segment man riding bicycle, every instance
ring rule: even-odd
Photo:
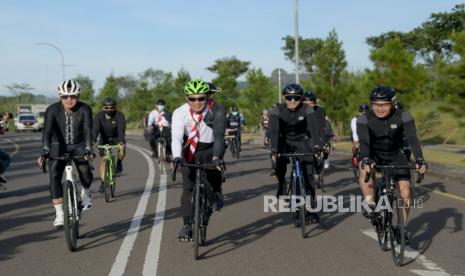
[[[285,178],[287,166],[287,158],[279,157],[279,153],[316,153],[322,148],[322,143],[319,126],[314,109],[302,103],[304,98],[304,92],[302,88],[299,84],[288,84],[283,88],[282,93],[285,103],[276,105],[271,111],[269,127],[270,139],[270,149],[272,154],[272,158],[276,163],[275,171],[279,182],[277,193],[277,197],[284,195],[287,191]],[[300,158],[302,162],[302,169],[305,183],[306,193],[312,197],[312,207],[316,206],[315,190],[309,181],[312,177],[313,165],[314,160],[312,156],[304,156]],[[315,213],[310,214],[314,220],[319,220],[319,215]]]
[[[114,145],[120,145],[117,148],[117,154],[116,173],[121,173],[123,170],[122,162],[126,153],[125,146],[126,142],[125,140],[126,122],[124,114],[117,110],[117,101],[111,97],[106,97],[103,102],[103,110],[95,115],[93,123],[92,137],[95,144],[100,135],[100,139],[98,144],[103,145],[107,144]],[[103,149],[99,149],[99,154],[102,158],[100,162],[100,171],[101,183],[99,187],[99,192],[103,192],[103,187],[105,164],[104,158],[105,154]]]
[[[201,80],[191,80],[184,88],[187,103],[177,108],[173,113],[172,128],[172,149],[175,167],[181,162],[191,163],[212,164],[219,167],[224,154],[225,112],[224,108],[209,97],[210,90],[208,84]],[[190,167],[181,167],[183,179],[183,190],[181,198],[181,213],[183,217],[183,225],[177,238],[181,241],[188,241],[192,239],[192,235],[191,218],[193,210],[192,200],[195,181],[195,169]],[[206,170],[206,177],[205,181],[212,186],[214,194],[214,204],[217,211],[223,207],[223,197],[221,192],[222,176],[220,170]]]
[[[166,143],[165,142],[167,156],[166,157],[171,155],[171,129],[170,131],[171,123],[171,114],[166,108],[166,102],[162,99],[158,99],[156,102],[157,108],[149,114],[148,124],[149,142],[153,153],[152,156],[154,158],[158,158],[159,153],[158,152],[157,143],[158,139],[163,138],[165,139]]]
[[[427,164],[423,158],[423,154],[417,134],[413,118],[410,113],[394,108],[393,104],[396,98],[396,94],[393,88],[385,86],[378,86],[373,89],[370,96],[371,108],[366,114],[361,114],[357,120],[357,130],[360,146],[360,175],[359,182],[364,196],[371,210],[375,210],[376,205],[374,195],[374,186],[372,178],[365,184],[365,178],[366,174],[371,172],[373,164],[399,166],[408,166],[409,164],[405,156],[402,152],[403,140],[404,135],[412,148],[413,153],[416,159],[416,168],[422,174],[426,173]],[[400,195],[404,203],[404,220],[406,225],[410,207],[410,171],[407,169],[395,169],[393,172],[393,178],[396,182],[396,188],[400,190]],[[371,213],[364,213],[368,217],[373,217]]]
[[[238,150],[240,153],[241,149],[241,125],[242,121],[241,116],[236,105],[231,108],[231,112],[227,114],[226,131],[226,135],[234,135],[236,140],[236,145],[238,146]]]
[[[268,133],[269,119],[270,114],[268,109],[263,109],[260,118],[260,123],[259,121],[261,131],[263,136],[263,148],[267,148],[269,144],[269,137]]]
[[[79,101],[79,95],[82,87],[74,80],[65,80],[58,88],[60,98],[60,102],[51,105],[47,108],[45,113],[43,134],[42,155],[39,159],[39,165],[42,165],[48,157],[59,157],[65,154],[71,154],[71,156],[85,156],[85,158],[74,160],[83,189],[81,190],[82,204],[83,210],[89,210],[92,206],[92,202],[90,188],[93,177],[89,162],[92,156],[92,109],[86,104]],[[63,192],[61,180],[67,162],[63,160],[49,160],[50,190],[52,202],[56,212],[56,216],[53,225],[59,227],[64,225],[64,216],[62,202]]]
[[[0,148],[0,190],[5,190],[7,189],[5,185],[3,184],[7,183],[7,179],[4,175],[4,172],[7,170],[11,163],[11,158],[9,154],[5,152]],[[12,114],[8,112],[0,113],[0,135],[3,135],[8,129],[9,120],[13,118]]]
[[[366,104],[361,104],[358,109],[359,115],[352,118],[351,121],[351,130],[352,150],[352,163],[354,164],[358,164],[359,159],[358,155],[359,147],[359,139],[357,133],[357,118],[362,115],[367,113],[369,110],[369,106]]]

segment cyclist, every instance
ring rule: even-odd
[[[241,125],[243,120],[242,119],[241,115],[238,110],[237,106],[232,106],[231,111],[227,116],[226,129],[226,134],[229,135],[235,135],[236,143],[238,147],[239,153],[241,150]]]
[[[360,146],[360,183],[361,189],[370,208],[375,209],[373,181],[372,179],[365,183],[365,175],[370,172],[372,164],[389,165],[408,166],[408,162],[405,156],[402,152],[402,142],[404,135],[411,146],[416,159],[416,168],[421,173],[425,173],[427,168],[427,164],[423,158],[423,154],[417,134],[413,118],[410,113],[394,108],[393,104],[395,100],[396,94],[393,88],[385,86],[377,86],[370,93],[371,111],[361,115],[357,120],[357,130]],[[393,171],[393,177],[396,182],[396,186],[404,202],[404,218],[406,224],[409,212],[410,204],[410,171],[407,169],[397,169]],[[365,216],[372,218],[372,212],[369,214],[365,212]]]
[[[6,190],[6,186],[3,184],[7,183],[7,179],[4,175],[5,171],[7,170],[11,163],[11,158],[9,154],[0,149],[0,190]],[[8,126],[9,120],[14,117],[13,116],[10,112],[5,112],[1,114],[0,127],[0,135],[3,135],[7,130],[8,132]]]
[[[122,162],[126,154],[125,146],[126,144],[125,136],[126,126],[126,122],[124,114],[117,110],[117,101],[111,97],[106,97],[103,102],[103,110],[95,115],[93,122],[92,136],[94,143],[97,143],[97,139],[100,137],[98,144],[102,145],[106,144],[115,145],[120,145],[117,148],[117,154],[116,173],[121,173],[123,170]],[[103,187],[105,164],[104,158],[105,154],[103,149],[99,149],[99,154],[102,158],[100,162],[100,171],[101,183],[99,187],[99,192],[103,192]]]
[[[208,84],[201,80],[192,80],[186,84],[184,89],[187,103],[179,107],[173,112],[172,137],[172,146],[174,166],[178,165],[181,161],[189,163],[200,162],[204,164],[208,164],[212,163],[218,167],[224,154],[224,140],[226,117],[224,107],[220,105],[208,96],[210,92]],[[193,190],[195,183],[195,169],[187,167],[181,167],[183,179],[183,190],[181,198],[181,213],[183,217],[183,225],[177,238],[181,241],[188,241],[192,239],[191,217],[193,209],[192,202]],[[212,186],[214,194],[214,207],[219,211],[223,206],[223,197],[221,192],[222,176],[220,170],[206,170],[206,181]]]
[[[314,163],[317,174],[317,176],[315,179],[319,188],[323,183],[323,171],[326,165],[329,169],[329,163],[328,159],[331,146],[330,136],[332,138],[332,129],[330,125],[328,126],[328,122],[325,109],[321,106],[317,104],[317,93],[310,91],[304,92],[304,103],[313,108],[315,112],[319,126],[321,143],[324,145],[323,150],[323,158],[321,159],[315,158]]]
[[[220,92],[223,90],[219,87],[218,87],[214,84],[210,82],[207,82],[207,84],[209,87],[209,91],[208,95],[210,99],[214,99],[214,97],[215,93]]]
[[[279,183],[277,193],[277,197],[285,194],[286,190],[285,178],[287,166],[287,158],[279,157],[279,153],[295,152],[298,153],[316,153],[322,145],[322,141],[320,137],[320,130],[315,111],[314,109],[302,103],[304,95],[302,87],[298,84],[288,84],[283,88],[282,94],[286,104],[279,104],[271,110],[269,129],[270,137],[270,149],[272,154],[272,158],[276,163],[275,167],[276,173]],[[316,202],[315,191],[309,180],[312,175],[313,156],[305,156],[301,158],[306,191],[312,196],[312,207],[315,207]],[[319,216],[316,212],[309,215],[315,220],[319,220]]]
[[[153,153],[152,157],[158,158],[158,154],[157,141],[160,137],[164,138],[166,142],[166,152],[167,156],[165,156],[166,162],[171,154],[171,112],[166,109],[166,101],[162,99],[158,99],[156,102],[157,108],[150,113],[148,121],[148,131],[152,139],[151,146]]]
[[[267,148],[267,147],[269,143],[269,136],[267,132],[268,132],[269,120],[269,113],[268,109],[263,109],[262,112],[262,114],[260,118],[260,126],[263,136],[263,148]]]
[[[358,167],[358,162],[359,158],[358,157],[359,143],[359,139],[357,133],[357,118],[362,115],[367,113],[369,110],[369,106],[366,104],[361,104],[358,109],[359,115],[352,118],[351,122],[351,126],[352,154],[352,161],[353,165]]]
[[[42,165],[48,157],[56,157],[61,156],[66,153],[76,156],[86,156],[82,159],[77,159],[74,161],[79,174],[80,181],[83,188],[81,192],[83,210],[89,210],[92,206],[92,202],[90,188],[93,177],[88,160],[92,159],[92,110],[88,105],[78,100],[81,89],[81,86],[75,80],[65,80],[58,88],[60,101],[49,106],[46,110],[45,114],[42,147],[42,155],[39,159],[39,165]],[[61,182],[66,163],[64,160],[49,160],[50,189],[52,202],[56,212],[56,216],[53,225],[57,227],[64,225],[64,218],[62,202],[63,191]]]
[[[149,140],[148,125],[148,121],[150,112],[148,110],[144,115],[143,120],[142,118],[143,130],[144,139],[147,141]]]
[[[403,151],[406,157],[409,162],[411,161],[411,157],[412,153],[410,145],[409,145],[407,140],[406,139],[404,135],[403,142]],[[396,109],[403,110],[404,108],[403,104],[398,100],[397,100],[394,102],[394,106]]]

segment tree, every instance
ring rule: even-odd
[[[5,85],[5,86],[9,91],[11,94],[17,97],[21,94],[30,94],[31,91],[35,89],[36,88],[31,87],[30,84],[26,83],[13,83],[9,85]]]
[[[130,75],[125,75],[127,76],[123,76],[115,78],[116,86],[118,91],[118,95],[122,95],[122,102],[124,105],[124,109],[128,110],[129,108],[129,102],[131,98],[134,93],[134,91],[138,85],[138,81],[134,77]]]
[[[324,41],[319,38],[313,38],[303,39],[299,35],[299,60],[300,62],[299,67],[304,66],[308,73],[312,73],[314,70],[314,61],[315,57],[320,50],[323,46]],[[295,38],[289,35],[281,39],[285,41],[285,45],[281,48],[284,52],[286,58],[291,61],[295,64]]]
[[[90,77],[78,74],[78,75],[74,80],[78,82],[81,86],[80,101],[82,101],[88,104],[93,107],[94,107],[96,103],[95,101],[94,94],[95,92],[93,88],[93,80],[90,79]]]
[[[152,96],[148,89],[147,82],[141,82],[139,86],[135,90],[129,103],[129,109],[127,115],[128,121],[141,121],[146,112],[153,109],[153,105]]]
[[[147,68],[144,72],[139,74],[140,79],[141,81],[145,81],[147,84],[148,89],[151,89],[162,82],[165,78],[165,74],[166,73],[161,70],[156,70],[152,68]]]
[[[243,113],[247,119],[248,124],[253,127],[258,125],[259,121],[259,117],[262,109],[271,107],[274,102],[274,98],[275,92],[277,88],[273,81],[268,77],[264,75],[262,69],[253,68],[247,72],[247,84],[245,88],[241,90],[240,97],[239,105],[241,109],[241,113]]]
[[[228,57],[216,60],[214,64],[206,69],[219,75],[212,81],[217,85],[222,88],[222,92],[217,95],[217,99],[223,104],[227,107],[234,105],[239,95],[237,87],[237,81],[236,79],[248,71],[250,63],[249,61],[242,61],[233,56],[234,57]]]
[[[182,68],[178,72],[175,80],[174,80],[172,97],[174,98],[173,101],[176,105],[177,106],[178,106],[185,102],[184,97],[184,88],[185,86],[191,79],[189,72]]]
[[[370,58],[374,64],[375,68],[372,70],[366,70],[373,86],[378,85],[387,85],[393,87],[396,91],[402,95],[404,101],[411,102],[414,100],[416,95],[422,95],[428,78],[427,72],[423,65],[414,63],[415,59],[415,55],[409,52],[403,47],[399,38],[394,38],[396,39],[386,41],[382,48],[371,50]]]
[[[101,103],[107,97],[111,97],[118,101],[119,99],[117,83],[116,78],[112,75],[114,74],[110,74],[107,78],[105,83],[102,89],[101,89],[98,102]]]

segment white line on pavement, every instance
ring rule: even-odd
[[[160,249],[161,245],[165,211],[166,207],[167,188],[167,174],[161,174],[158,198],[156,209],[155,217],[150,237],[150,241],[148,246],[144,264],[143,275],[146,276],[153,276],[157,274],[158,265]]]
[[[138,234],[141,222],[143,218],[149,199],[154,182],[155,174],[154,164],[151,158],[139,147],[134,145],[128,144],[127,146],[132,149],[139,152],[143,156],[144,156],[147,162],[149,170],[149,175],[148,175],[144,191],[139,201],[137,208],[133,217],[129,228],[121,246],[111,270],[109,274],[111,276],[118,276],[123,275],[131,252]]]
[[[415,259],[416,262],[423,266],[426,270],[410,270],[410,272],[420,275],[429,276],[445,276],[450,274],[433,262],[428,259],[423,255],[419,252],[409,247],[405,248],[404,256],[410,259]],[[377,240],[377,235],[374,229],[367,229],[362,231],[361,229],[362,233],[375,240]]]

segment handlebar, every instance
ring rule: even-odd
[[[401,166],[383,165],[379,165],[373,164],[373,169],[405,169],[416,170],[416,166],[408,165],[410,166]],[[417,177],[416,182],[417,184],[422,182],[424,178],[424,174],[422,174],[419,172],[417,172]],[[372,173],[367,173],[365,176],[364,182],[366,183],[369,181],[371,174]]]
[[[281,153],[276,155],[279,157],[295,157],[308,156],[312,156],[316,153]]]
[[[182,167],[189,167],[198,169],[199,168],[214,170],[217,170],[217,166],[214,165],[210,163],[211,164],[202,164],[188,163],[182,162],[180,163],[176,163],[173,169],[172,174],[172,181],[175,181],[176,179],[176,173],[179,166],[180,164],[181,166]],[[221,162],[220,165],[221,170],[223,173],[225,169],[225,165],[224,162]]]

